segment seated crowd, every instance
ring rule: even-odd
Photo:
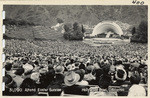
[[[39,95],[40,89],[49,89],[44,91],[50,96],[62,96],[68,94],[80,95],[84,95],[109,96],[117,95],[119,96],[123,95],[124,96],[147,96],[147,87],[144,86],[147,85],[148,72],[147,74],[147,59],[144,59],[138,56],[133,59],[115,56],[97,55],[92,55],[88,53],[84,55],[64,54],[41,54],[21,53],[17,53],[14,55],[6,55],[6,59],[4,63],[5,72],[5,76],[2,78],[5,83],[5,91],[2,93],[5,95],[21,95],[25,96],[30,95]],[[116,87],[124,88],[124,91],[115,90],[111,90],[110,86],[111,87]],[[93,87],[98,87],[98,91],[91,91]]]

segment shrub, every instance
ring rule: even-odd
[[[85,29],[84,30],[83,25],[81,25],[76,22],[72,25],[73,24],[69,24],[73,26],[64,25],[64,31],[65,29],[64,35],[63,35],[65,39],[70,40],[83,40]]]
[[[136,32],[136,29],[137,28],[133,27],[131,32],[133,36]]]
[[[141,21],[141,22],[138,27],[139,28],[135,29],[136,33],[135,31],[131,39],[131,42],[135,42],[146,43],[148,42],[148,26],[147,21]],[[134,31],[133,29],[132,31]]]

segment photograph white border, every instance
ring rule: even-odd
[[[2,31],[3,21],[2,17],[3,5],[140,5],[138,4],[133,4],[132,2],[136,0],[133,0],[0,0],[0,29],[1,27],[0,32],[0,97],[10,98],[11,97],[17,97],[15,96],[2,96],[2,55],[3,51],[2,44],[3,46],[2,39],[3,35]],[[148,5],[148,32],[150,32],[149,17],[150,19],[150,12],[149,8],[150,4],[150,0],[137,0],[138,1],[144,1],[144,5]],[[149,53],[150,49],[148,48],[148,61],[150,65],[150,55]],[[150,83],[150,78],[148,78],[148,93],[149,91],[150,87],[149,85]],[[148,65],[148,77],[150,74],[150,68]],[[46,96],[40,97],[42,96],[32,96],[33,97],[37,97],[42,98]],[[148,47],[149,47],[150,40],[148,39]],[[111,98],[109,97],[113,98],[113,96],[108,97],[108,96],[105,98]],[[149,92],[148,94],[147,98],[148,97],[150,96],[150,93]],[[149,38],[150,38],[150,34],[148,34],[148,38]],[[86,96],[78,96],[81,97],[88,97]],[[20,98],[20,96],[17,96],[18,97]],[[61,97],[60,95],[58,98]],[[31,97],[31,96],[27,96],[30,97]],[[21,96],[23,98],[25,97],[23,97]],[[52,97],[51,95],[50,97]],[[71,97],[73,97],[72,95]],[[104,97],[103,95],[102,97]],[[56,96],[55,98],[57,98]],[[124,98],[123,96],[122,98]]]

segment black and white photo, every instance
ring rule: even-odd
[[[5,68],[5,76],[3,76],[3,81],[5,84],[5,90],[2,92],[3,96],[147,96],[148,94],[148,5],[72,5],[7,5],[3,5],[3,11],[5,11],[5,18],[3,21],[3,25],[5,25],[5,34],[3,34],[3,39],[5,39],[5,48],[2,50],[5,55],[5,62],[3,62],[3,68]]]

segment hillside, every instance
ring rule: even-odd
[[[55,25],[57,23],[56,19],[59,18],[63,20],[65,22],[72,22],[76,21],[80,23],[92,26],[97,24],[102,21],[108,20],[113,21],[120,21],[124,23],[127,23],[131,25],[138,25],[141,21],[142,20],[147,20],[147,13],[148,9],[147,6],[111,6],[93,5],[6,5],[5,4],[4,9],[6,12],[6,18],[8,18],[18,20],[23,20],[35,23],[36,24],[42,25],[51,26]]]
[[[6,39],[12,38],[10,39],[23,39],[21,40],[29,39],[44,40],[51,40],[56,41],[54,40],[60,39],[60,41],[63,37],[62,38],[63,34],[61,33],[51,29],[50,27],[46,26],[18,26],[20,27],[14,26],[9,27],[11,26],[7,27],[6,26],[6,31],[5,36],[10,37]]]
[[[122,29],[123,30],[129,27],[130,26],[138,26],[139,24],[142,20],[146,20],[147,22],[147,6],[112,6],[92,5],[4,5],[4,8],[3,8],[6,12],[6,19],[12,19],[12,21],[18,25],[19,21],[23,23],[32,23],[36,25],[34,26],[15,26],[11,25],[6,26],[6,36],[16,39],[31,39],[35,38],[40,40],[41,39],[47,39],[54,40],[61,39],[63,35],[60,31],[56,31],[51,29],[51,27],[56,25],[57,23],[57,18],[63,19],[64,23],[70,23],[77,22],[87,26],[88,27],[92,27],[98,24],[99,22],[104,21],[114,21],[118,24],[119,24]],[[92,32],[87,30],[86,32],[87,32],[91,33]]]

